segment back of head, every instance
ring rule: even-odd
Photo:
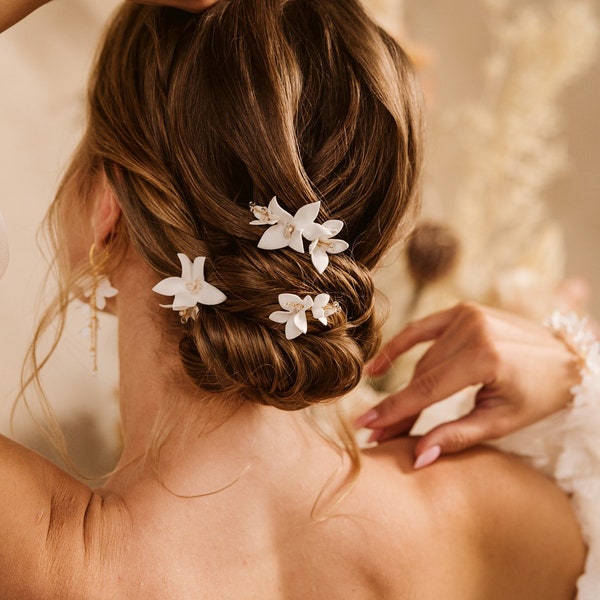
[[[364,363],[375,353],[380,337],[371,272],[393,241],[410,226],[415,208],[420,159],[420,95],[408,60],[400,48],[367,17],[357,0],[221,0],[198,16],[167,8],[124,5],[118,12],[107,33],[91,83],[88,130],[82,148],[87,171],[105,171],[123,212],[122,227],[129,243],[158,275],[166,277],[179,273],[178,253],[208,257],[206,279],[225,293],[228,301],[215,307],[200,307],[200,316],[183,327],[175,313],[156,313],[180,340],[181,359],[189,377],[201,390],[293,410],[344,394],[358,383]],[[328,269],[321,275],[312,267],[310,256],[290,250],[266,251],[256,248],[262,231],[251,225],[250,202],[265,206],[273,195],[290,214],[309,203],[321,201],[320,223],[333,218],[345,222],[340,236],[350,244],[347,252],[331,255]],[[283,327],[268,319],[283,292],[304,296],[326,293],[341,306],[326,326],[311,318],[307,334],[288,341]]]

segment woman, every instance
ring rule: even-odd
[[[2,598],[487,598],[571,598],[584,558],[583,545],[566,497],[549,481],[510,458],[483,448],[442,460],[427,470],[412,469],[414,441],[402,438],[359,456],[349,440],[342,452],[299,411],[343,395],[358,383],[365,363],[375,354],[380,334],[370,274],[393,241],[409,227],[415,210],[420,157],[420,104],[418,88],[404,53],[366,17],[356,0],[221,0],[197,16],[166,8],[123,6],[108,29],[90,85],[88,127],[49,216],[59,230],[67,289],[90,297],[92,343],[96,311],[105,305],[119,320],[120,392],[124,448],[118,467],[100,490],[93,491],[39,457],[3,437],[0,441],[0,477],[12,483],[0,492]],[[19,14],[4,12],[3,28],[33,7],[25,4]]]

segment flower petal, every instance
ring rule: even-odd
[[[313,300],[310,295],[306,295],[303,301],[303,309],[305,310],[309,310],[313,305]]]
[[[183,310],[189,308],[193,308],[197,302],[195,296],[186,289],[184,289],[176,294],[173,300],[172,308],[176,311]]]
[[[343,252],[349,248],[349,244],[342,240],[335,239],[333,240],[328,240],[326,248],[326,252],[330,254],[337,254]]]
[[[96,308],[101,311],[103,311],[106,307],[106,299],[101,295],[97,293],[96,294]]]
[[[106,298],[112,298],[118,294],[118,290],[117,290],[111,286],[109,280],[106,278],[102,278],[98,283],[95,294],[95,302],[97,309],[102,310],[106,309]]]
[[[273,321],[281,324],[286,323],[293,317],[293,313],[288,312],[284,311],[275,311],[269,315],[269,319]]]
[[[153,291],[161,295],[168,296],[173,296],[181,291],[185,290],[185,282],[179,277],[171,277],[161,281],[152,288]]]
[[[320,274],[323,274],[329,264],[329,257],[326,251],[324,251],[320,245],[316,245],[311,254],[312,263]]]
[[[330,301],[330,294],[320,294],[315,297],[313,302],[312,313],[317,318],[324,315],[324,308]]]
[[[219,304],[227,300],[226,295],[214,286],[206,282],[205,281],[199,291],[194,295],[196,302],[205,305],[210,306]]]
[[[101,294],[105,298],[111,298],[118,295],[118,290],[112,286],[108,278],[104,278],[100,280],[98,287],[98,293]]]
[[[340,220],[328,220],[322,226],[329,230],[330,234],[329,238],[335,235],[340,232],[344,225],[344,222]]]
[[[286,324],[285,332],[286,334],[286,338],[289,340],[295,339],[304,333],[300,328],[298,328],[293,319],[289,319]]]
[[[306,313],[304,310],[296,313],[290,321],[293,321],[294,325],[303,333],[306,334],[308,328],[307,321]]]
[[[332,235],[328,229],[322,225],[316,223],[312,223],[307,226],[303,229],[303,236],[307,239],[311,241],[321,239],[328,239]]]
[[[320,294],[315,297],[313,305],[312,312],[313,317],[320,321],[323,325],[328,326],[328,321],[327,317],[335,313],[337,309],[329,305],[331,299],[328,294]]]
[[[272,250],[284,248],[289,245],[289,238],[284,237],[284,231],[285,229],[283,225],[278,223],[278,224],[272,226],[264,232],[258,244],[258,248],[266,250]]]
[[[320,211],[321,203],[319,202],[314,202],[299,208],[294,217],[294,220],[297,224],[299,228],[304,229],[313,224],[315,220],[318,216]]]
[[[280,306],[286,310],[291,310],[293,306],[298,304],[302,305],[303,301],[300,297],[294,294],[285,293],[278,295],[278,299]]]
[[[289,222],[293,221],[292,215],[286,211],[278,204],[277,198],[275,195],[271,200],[268,208],[269,212],[275,215],[279,220],[281,219],[285,220]]]
[[[292,237],[288,239],[288,246],[294,250],[299,253],[304,253],[304,247],[302,235],[302,230],[296,229],[292,235]]]
[[[206,258],[204,257],[196,257],[193,262],[192,271],[192,277],[191,281],[195,282],[198,281],[204,281],[204,269]]]
[[[324,309],[324,317],[328,317],[340,311],[340,307],[338,303],[333,303],[333,305],[327,306]]]
[[[276,215],[272,214],[268,208],[264,206],[260,206],[251,203],[250,208],[253,214],[256,218],[256,220],[250,222],[251,225],[271,225],[276,224],[279,219]]]
[[[193,267],[192,262],[185,254],[180,253],[177,255],[180,261],[182,269],[182,273],[181,278],[186,282],[191,282],[192,280]]]

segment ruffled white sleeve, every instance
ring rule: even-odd
[[[572,390],[574,398],[571,406],[545,420],[504,438],[493,445],[503,450],[517,454],[526,459],[534,466],[553,477],[570,498],[588,548],[585,571],[578,580],[578,600],[600,600],[600,343],[589,334],[585,334],[581,324],[575,321],[573,316],[553,315],[552,329],[559,333],[568,329],[569,336],[565,343],[571,342],[582,358],[582,382]]]

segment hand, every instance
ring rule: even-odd
[[[139,4],[166,6],[177,8],[191,12],[198,12],[216,3],[217,0],[132,0]]]
[[[373,429],[372,441],[383,441],[409,432],[423,409],[472,385],[479,385],[474,410],[456,421],[437,426],[417,443],[415,468],[425,467],[435,461],[441,453],[457,452],[483,442],[501,437],[537,421],[566,406],[572,398],[570,390],[580,379],[578,357],[573,353],[546,328],[511,314],[472,304],[461,304],[451,309],[434,314],[409,325],[389,342],[367,367],[367,374],[377,376],[387,371],[396,357],[419,343],[435,341],[417,364],[412,380],[406,388],[389,396],[373,409],[357,419],[355,426]]]

